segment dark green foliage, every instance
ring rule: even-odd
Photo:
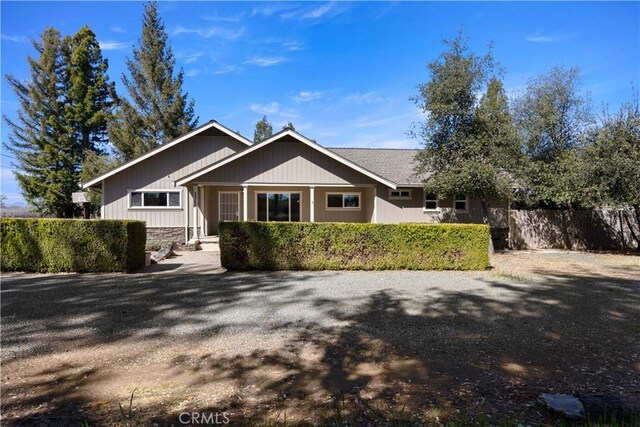
[[[425,191],[441,198],[450,198],[458,196],[478,196],[482,204],[484,221],[488,223],[488,200],[493,199],[505,199],[511,195],[514,180],[521,162],[520,142],[510,114],[507,98],[501,81],[494,77],[489,79],[495,68],[491,52],[481,57],[469,51],[466,41],[460,33],[455,40],[445,42],[449,49],[428,65],[431,77],[428,83],[419,86],[419,95],[414,98],[415,103],[425,112],[429,114],[426,121],[414,136],[420,139],[425,148],[416,155],[418,174],[424,177]],[[475,96],[486,87],[486,91],[478,104]]]
[[[640,250],[640,104],[636,94],[632,101],[624,104],[616,115],[606,114],[602,125],[588,133],[588,145],[583,151],[581,162],[574,164],[574,168],[578,170],[579,180],[579,188],[583,193],[581,199],[587,207],[599,207],[604,206],[622,208],[621,214]]]
[[[85,182],[114,168],[119,164],[117,159],[107,154],[101,154],[90,150],[86,150],[81,170],[79,176],[81,182]],[[101,189],[93,188],[83,190],[87,194],[90,202],[92,211],[99,211],[101,204]]]
[[[254,136],[254,142],[256,143],[261,142],[269,138],[273,135],[273,130],[272,126],[268,121],[265,114],[262,119],[256,123],[255,127]]]
[[[474,224],[382,224],[239,222],[223,222],[219,225],[222,266],[230,270],[386,270],[401,269],[424,270],[481,270],[490,266],[488,253],[489,226]]]
[[[287,125],[283,126],[283,130],[288,128],[289,129],[294,130],[292,131],[296,131],[296,130],[292,122],[288,122]]]
[[[525,156],[523,185],[525,189],[519,197],[525,205],[533,206],[570,208],[580,206],[582,202],[581,178],[577,174],[578,170],[577,163],[581,156],[580,150],[585,133],[593,121],[588,97],[580,92],[580,74],[577,68],[554,67],[546,73],[530,80],[525,91],[514,103],[514,113],[517,127],[522,138]]]
[[[144,266],[145,260],[146,226],[143,221],[115,220],[78,220],[1,218],[0,222],[1,252],[1,267],[3,271],[21,271],[47,273],[64,272],[133,272]]]
[[[66,116],[73,129],[79,156],[83,160],[85,153],[90,152],[101,151],[101,145],[107,142],[107,122],[111,117],[115,96],[115,84],[109,80],[107,73],[108,69],[108,61],[103,57],[99,44],[93,31],[86,25],[75,34],[64,38],[63,45],[66,102],[65,109]]]
[[[10,75],[6,76],[9,84],[14,91],[20,106],[16,122],[4,117],[12,132],[8,138],[9,142],[6,146],[17,159],[15,175],[25,200],[43,214],[50,214],[60,217],[72,217],[74,207],[71,201],[71,193],[77,189],[77,175],[78,161],[70,124],[65,118],[64,85],[65,78],[64,65],[61,53],[62,45],[60,33],[52,28],[48,28],[42,33],[41,40],[33,42],[38,58],[27,57],[30,73],[29,79],[23,82]]]
[[[119,155],[125,160],[130,160],[194,129],[197,125],[198,118],[194,116],[194,101],[189,99],[188,94],[182,92],[183,69],[174,76],[175,58],[155,1],[145,4],[142,27],[142,35],[133,51],[133,59],[127,57],[126,64],[130,77],[123,74],[122,80],[130,99],[121,98],[115,118],[109,126],[109,136]]]
[[[86,153],[100,150],[100,145],[105,141],[107,120],[111,113],[115,86],[107,80],[107,61],[103,59],[98,43],[92,31],[86,25],[72,37],[65,37],[63,41],[59,32],[52,28],[45,29],[39,41],[33,42],[38,58],[28,57],[30,77],[23,82],[8,74],[7,81],[16,94],[20,107],[15,121],[5,118],[12,132],[7,147],[16,157],[16,177],[26,201],[42,214],[54,215],[58,217],[72,217],[75,207],[71,199],[71,193],[78,190],[79,172]]]

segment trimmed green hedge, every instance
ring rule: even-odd
[[[3,271],[51,272],[133,272],[144,266],[145,258],[146,229],[144,221],[113,220],[31,219],[0,218],[1,258],[0,264]]]
[[[423,270],[481,270],[489,267],[489,226],[473,224],[392,224],[324,223],[223,222],[219,226],[222,265],[229,270],[387,270],[400,269]]]

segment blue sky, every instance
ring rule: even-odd
[[[412,123],[423,117],[408,98],[416,93],[416,85],[429,79],[425,65],[442,51],[441,37],[453,37],[462,25],[471,47],[481,53],[493,41],[495,57],[505,69],[504,81],[509,94],[518,94],[529,78],[544,72],[554,65],[580,66],[585,90],[590,92],[596,112],[606,103],[613,109],[630,98],[632,83],[640,83],[640,2],[499,3],[371,2],[345,3],[161,2],[159,7],[177,59],[177,66],[185,69],[185,88],[194,99],[201,124],[213,118],[252,139],[254,123],[266,114],[276,130],[291,120],[299,131],[326,146],[395,147],[418,147],[418,143],[406,135]],[[94,30],[110,63],[110,76],[120,90],[124,61],[140,34],[143,2],[1,2],[1,74],[11,73],[20,78],[27,78],[26,56],[34,52],[29,40],[37,37],[47,25],[58,28],[63,34],[72,34],[86,23]],[[4,148],[1,157],[2,192],[11,204],[23,201],[11,172],[9,153]],[[17,103],[3,77],[1,97],[2,114],[15,118]],[[8,127],[2,122],[2,142],[6,141]]]

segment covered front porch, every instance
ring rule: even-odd
[[[266,221],[319,222],[376,222],[377,191],[375,184],[349,185],[286,184],[210,183],[187,186],[190,208],[185,210],[185,231],[187,240],[191,241],[218,234],[218,223],[222,221]]]

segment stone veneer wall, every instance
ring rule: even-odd
[[[185,243],[184,240],[184,227],[152,227],[154,228],[147,227],[147,241],[154,240],[158,241],[175,242],[181,244]]]

